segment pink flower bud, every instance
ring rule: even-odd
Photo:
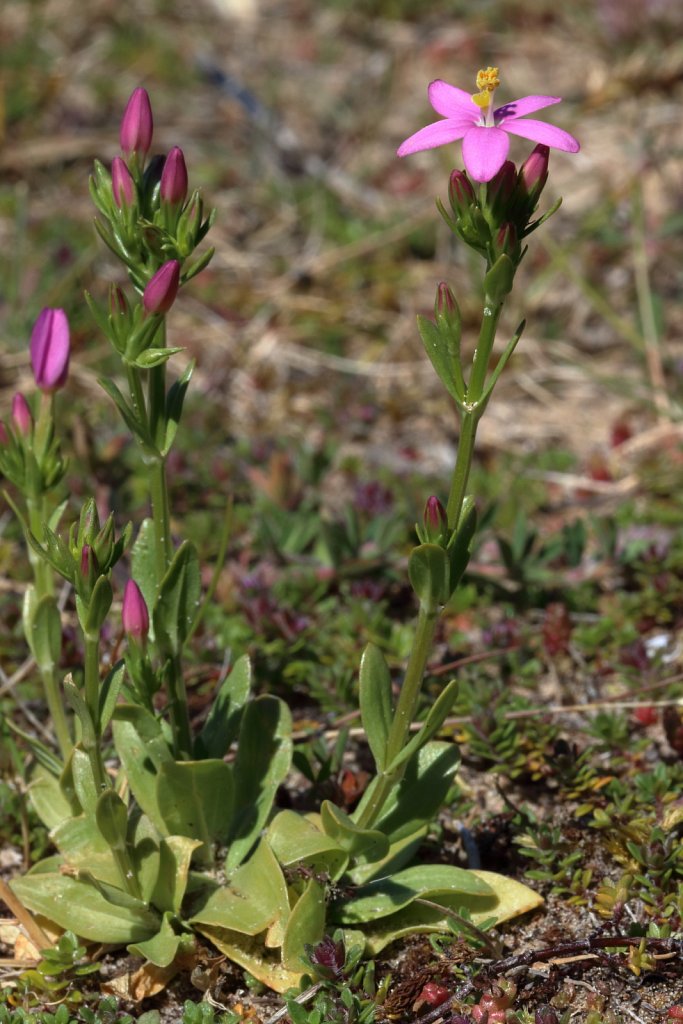
[[[26,436],[30,434],[32,430],[34,421],[29,405],[23,394],[17,393],[13,396],[11,410],[12,420],[15,428],[19,434]]]
[[[33,328],[30,345],[30,355],[36,384],[42,391],[53,391],[63,386],[67,380],[70,352],[70,340],[68,320],[63,309],[45,308],[40,314]]]
[[[503,163],[500,169],[487,186],[487,205],[494,205],[503,213],[515,187],[517,173],[515,165],[512,161],[508,160]]]
[[[447,535],[448,529],[448,523],[446,511],[442,503],[437,497],[432,495],[427,500],[424,511],[423,519],[426,536],[431,543],[438,543],[439,540]]]
[[[150,150],[153,132],[153,118],[151,106],[147,91],[141,87],[137,87],[131,94],[122,119],[120,129],[120,143],[123,153],[128,157],[134,153],[144,158]]]
[[[123,159],[119,157],[115,157],[112,162],[112,192],[116,203],[119,208],[132,205],[135,197],[135,187],[133,179],[127,166]]]
[[[536,200],[540,195],[548,178],[549,149],[546,145],[538,144],[522,166],[519,173],[519,180],[526,194]]]
[[[451,174],[449,182],[449,198],[451,206],[456,217],[461,217],[468,211],[471,205],[476,203],[476,197],[471,183],[465,172],[458,170],[454,170]]]
[[[133,579],[129,579],[126,584],[122,608],[122,618],[124,631],[130,637],[140,640],[146,639],[149,629],[149,615],[146,603],[140,589]]]
[[[517,231],[514,224],[508,222],[503,224],[499,229],[494,240],[493,246],[496,257],[502,254],[506,254],[515,260],[519,254],[519,247]]]
[[[188,176],[183,151],[175,145],[170,151],[165,161],[161,177],[160,188],[160,196],[163,201],[172,205],[182,205],[186,199],[188,188]]]
[[[143,295],[143,304],[148,314],[165,314],[170,309],[174,302],[178,292],[180,275],[180,263],[176,260],[171,260],[162,265],[150,280],[145,288]]]
[[[9,445],[10,440],[8,432],[4,422],[0,421],[0,446],[5,447]]]
[[[438,285],[435,306],[435,315],[438,316],[451,318],[456,317],[459,321],[460,315],[459,308],[452,291],[446,283],[442,281]]]

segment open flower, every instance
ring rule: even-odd
[[[437,147],[462,139],[462,151],[465,167],[470,177],[479,182],[486,182],[492,179],[504,164],[509,150],[509,133],[567,152],[577,152],[580,147],[578,141],[566,131],[545,122],[533,119],[520,120],[523,116],[560,102],[562,98],[532,94],[494,109],[493,96],[499,84],[498,69],[490,67],[476,75],[479,92],[472,95],[441,80],[432,81],[428,89],[429,100],[434,110],[445,119],[428,125],[404,141],[396,153],[401,157],[423,150]]]

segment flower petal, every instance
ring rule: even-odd
[[[461,139],[472,126],[471,121],[459,121],[452,119],[445,119],[426,126],[404,141],[397,151],[397,156],[402,157],[419,151],[438,147]]]
[[[479,182],[486,182],[492,179],[502,166],[507,156],[509,148],[509,140],[504,130],[494,127],[475,126],[469,129],[463,139],[462,152],[464,165],[470,177]]]
[[[579,151],[581,145],[572,135],[554,125],[545,122],[532,119],[506,122],[502,128],[503,131],[564,151],[574,153]]]
[[[473,101],[470,94],[441,80],[435,80],[428,86],[428,95],[430,103],[436,112],[443,116],[457,120],[466,118],[476,123],[481,115],[481,111]]]
[[[505,120],[517,118],[535,112],[548,106],[556,104],[562,101],[559,97],[546,96],[542,95],[530,95],[506,104],[498,108],[494,112],[494,116],[496,125],[502,125]]]

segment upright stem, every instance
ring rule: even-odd
[[[160,457],[149,463],[150,479],[150,486],[155,542],[157,586],[160,584],[170,564],[172,556],[172,548],[170,530],[170,509],[165,469],[165,459]]]
[[[92,721],[94,736],[85,738],[84,746],[89,758],[97,792],[100,793],[106,786],[106,773],[104,769],[100,747],[101,735],[99,716],[100,677],[99,654],[99,634],[93,635],[85,632],[84,692],[86,704]]]
[[[468,411],[462,414],[460,435],[457,454],[447,506],[447,516],[449,529],[453,530],[457,528],[464,499],[466,494],[468,481],[473,457],[474,447],[479,416]]]
[[[192,738],[186,689],[180,656],[176,655],[171,658],[168,665],[167,679],[168,707],[171,727],[174,739],[174,747],[176,756],[183,759],[192,757]]]
[[[66,760],[72,748],[73,744],[59,683],[54,665],[40,665],[39,669],[44,690],[48,710],[62,757]],[[35,591],[37,602],[46,597],[54,597],[54,576],[49,564],[29,546],[28,552],[33,574]],[[27,509],[30,529],[32,533],[41,543],[44,539],[44,525],[48,515],[45,494],[37,498],[27,498]]]
[[[403,749],[409,738],[411,724],[414,718],[417,706],[426,664],[431,651],[434,634],[439,616],[438,612],[428,612],[421,607],[418,616],[415,632],[415,638],[389,734],[387,745],[387,761],[389,765]],[[357,820],[359,826],[365,828],[371,827],[377,819],[386,800],[403,776],[406,766],[405,762],[392,772],[379,772],[369,798]]]

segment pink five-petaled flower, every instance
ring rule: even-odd
[[[122,618],[124,631],[129,637],[133,637],[138,640],[144,640],[147,636],[149,629],[149,615],[146,603],[140,589],[133,579],[129,579],[125,587],[122,608]]]
[[[65,384],[68,374],[70,351],[70,338],[68,321],[64,310],[57,308],[44,308],[40,314],[33,328],[30,344],[30,353],[35,382],[39,389],[47,392],[56,390]]]
[[[468,173],[475,181],[489,182],[504,164],[509,150],[509,133],[567,152],[579,152],[579,142],[566,131],[545,122],[533,119],[519,120],[526,115],[560,102],[562,98],[540,95],[530,95],[493,109],[493,95],[499,83],[498,68],[489,68],[477,74],[478,93],[472,95],[441,80],[432,81],[428,90],[429,101],[434,109],[445,119],[430,124],[404,141],[397,151],[399,157],[453,142],[462,138],[463,162]]]

